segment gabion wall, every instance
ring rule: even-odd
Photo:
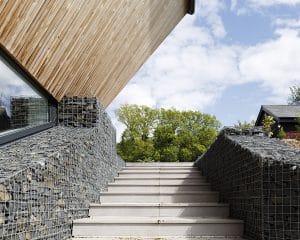
[[[245,226],[245,230],[244,234],[247,239],[289,240],[300,240],[300,149],[293,148],[278,140],[259,136],[227,135],[223,131],[209,149],[196,163],[212,185],[215,190],[220,191],[221,201],[230,203],[230,213],[232,217],[244,220]]]
[[[106,188],[108,182],[112,181],[117,172],[124,166],[124,162],[116,155],[115,130],[112,125],[109,118],[97,102],[97,109],[98,113],[97,124],[89,128],[59,126],[31,136],[0,148],[0,239],[11,240],[24,239],[49,239],[58,240],[71,238],[71,220],[88,216],[89,202],[100,202],[100,191]]]
[[[88,128],[97,126],[99,121],[100,121],[99,114],[107,114],[103,110],[103,108],[97,100],[96,98],[80,97],[64,97],[58,107],[59,117],[58,115],[60,125],[74,127],[88,127]]]

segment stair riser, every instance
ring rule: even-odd
[[[208,191],[211,189],[209,185],[202,185],[196,186],[198,185],[192,186],[151,186],[126,186],[110,185],[108,188],[108,192],[163,192],[168,191],[166,192],[171,192],[190,191]]]
[[[154,163],[126,163],[126,167],[194,167],[194,162],[185,162],[179,163],[161,162],[158,162]]]
[[[115,183],[128,184],[143,184],[154,185],[158,184],[165,185],[173,185],[188,184],[192,183],[193,184],[197,184],[206,183],[208,182],[204,179],[196,179],[198,180],[192,179],[175,179],[177,180],[159,179],[122,179],[116,178],[115,181]]]
[[[133,171],[131,170],[140,171],[138,170],[145,171],[143,170],[150,171],[155,171],[159,170],[164,171],[198,171],[198,168],[196,167],[170,167],[167,166],[163,167],[127,167],[123,168],[124,171],[128,171],[126,170]]]
[[[202,194],[194,195],[187,194],[183,195],[131,195],[105,195],[100,197],[100,201],[103,203],[118,203],[122,202],[127,203],[153,203],[157,202],[174,203],[181,203],[179,202],[186,203],[208,202],[218,202],[218,194]]]
[[[108,185],[108,192],[101,193],[100,198],[101,204],[91,204],[89,212],[90,218],[73,220],[73,235],[77,237],[85,237],[85,239],[97,239],[98,236],[106,236],[107,240],[116,238],[125,240],[144,239],[176,239],[179,237],[191,239],[197,236],[203,236],[204,240],[221,239],[225,240],[226,236],[231,236],[231,239],[243,235],[243,222],[238,220],[226,219],[229,215],[229,206],[225,204],[218,204],[219,200],[219,193],[210,190],[210,186],[206,180],[192,163],[128,163],[115,179],[115,182]]]
[[[159,236],[145,237],[141,238],[137,236],[132,236],[128,237],[124,236],[122,237],[114,236],[100,237],[96,236],[98,237],[81,237],[71,238],[74,240],[175,240],[173,239],[180,240],[245,240],[244,238],[237,236],[239,237],[228,237],[224,236],[215,238],[211,237],[203,237],[199,236],[195,237],[185,237],[183,236],[174,238],[174,236],[165,236],[162,238]]]
[[[148,177],[157,178],[168,178],[166,177],[173,178],[190,178],[188,177],[194,178],[198,178],[202,179],[204,178],[199,172],[195,173],[124,173],[122,172],[118,174],[121,177],[125,177],[142,178],[150,178]]]
[[[229,208],[224,206],[217,207],[213,206],[197,207],[199,206],[193,207],[164,207],[160,206],[160,207],[156,206],[146,207],[125,207],[121,206],[115,207],[100,207],[90,207],[90,216],[118,216],[141,217],[159,217],[157,216],[166,217],[199,217],[197,216],[206,217],[218,217],[223,218],[228,217],[229,213]]]
[[[75,223],[73,230],[73,235],[78,237],[83,236],[138,236],[142,237],[161,236],[239,236],[243,235],[243,225],[236,223],[225,224],[219,223],[221,224],[184,224],[180,223],[168,224],[150,224],[96,224],[84,223],[86,224]]]
[[[197,170],[190,170],[192,169],[186,170],[176,169],[171,170],[157,169],[150,169],[138,170],[134,170],[124,169],[120,172],[123,173],[187,173],[196,174],[200,174],[201,172]]]

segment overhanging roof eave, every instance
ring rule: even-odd
[[[187,12],[188,14],[193,15],[195,12],[195,0],[188,0],[189,2],[188,3],[188,7]]]

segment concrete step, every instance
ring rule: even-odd
[[[194,162],[160,162],[144,163],[130,162],[126,162],[126,167],[160,167],[192,167],[194,166]]]
[[[118,174],[120,175],[114,178],[117,179],[123,178],[134,179],[138,179],[145,180],[149,179],[170,180],[178,179],[183,180],[206,180],[206,177],[201,175],[202,174],[189,175],[188,177],[182,174],[168,174],[170,175],[164,174],[155,174],[155,176],[152,176],[152,174],[137,174],[137,176],[133,176],[130,172],[129,174]]]
[[[191,191],[207,191],[211,190],[211,187],[209,183],[189,184],[165,185],[155,184],[151,185],[139,184],[132,184],[124,183],[126,184],[116,182],[108,184],[108,192],[166,192],[164,191],[170,192]]]
[[[202,176],[197,177],[193,178],[177,177],[178,178],[164,177],[165,178],[159,177],[150,177],[146,178],[138,177],[125,177],[121,176],[123,177],[116,177],[115,179],[115,183],[140,184],[151,185],[155,184],[170,185],[189,184],[193,184],[206,183],[206,178]]]
[[[209,217],[224,218],[228,217],[229,213],[229,208],[228,204],[208,203],[149,203],[145,204],[141,203],[138,204],[134,203],[105,203],[101,204],[91,204],[89,214],[91,217],[96,216],[118,216],[141,217],[195,217],[199,216],[204,217]]]
[[[239,220],[211,218],[192,218],[156,217],[106,217],[94,217],[75,220],[73,224],[73,236],[79,237],[84,236],[139,236],[143,237],[164,236],[238,236],[242,236],[243,232],[243,222]]]
[[[201,172],[199,170],[195,169],[161,169],[141,169],[135,170],[137,169],[132,169],[122,168],[124,169],[120,172],[119,173],[153,173],[189,173],[193,174],[194,173],[201,174]]]
[[[150,170],[148,171],[155,170],[165,170],[167,171],[172,170],[176,171],[177,170],[187,170],[198,171],[198,169],[197,167],[189,166],[157,166],[145,166],[129,167],[127,166],[122,169],[124,170]]]
[[[185,192],[169,193],[165,192],[161,193],[153,193],[149,192],[147,193],[135,192],[129,193],[117,192],[111,193],[113,192],[107,192],[101,193],[100,200],[101,203],[121,203],[119,202],[126,203],[157,203],[161,202],[166,203],[185,203],[208,202],[218,202],[219,195],[218,192],[206,191],[191,191],[189,192]]]
[[[231,236],[225,237],[227,236],[219,237],[210,236],[206,237],[196,236],[188,237],[168,236],[160,237],[162,236],[148,237],[142,237],[134,236],[128,237],[110,236],[107,236],[103,237],[75,237],[71,239],[76,240],[245,240],[244,238]]]
[[[83,240],[106,240],[141,240],[145,239],[152,240],[177,240],[187,240],[191,239],[198,240],[243,240],[239,236],[243,235],[243,221],[228,219],[229,213],[229,205],[218,203],[219,196],[218,192],[210,191],[210,185],[193,164],[194,163],[127,163],[125,168],[120,172],[118,177],[115,178],[115,182],[108,185],[108,192],[101,193],[100,200],[102,204],[91,204],[89,213],[91,217],[74,221],[73,228],[74,239]]]
[[[120,172],[118,175],[121,177],[133,177],[150,178],[148,177],[157,178],[168,178],[166,177],[173,178],[203,178],[203,176],[199,173],[201,172],[185,173],[167,172],[163,173],[141,172],[135,172],[137,173],[129,172]]]

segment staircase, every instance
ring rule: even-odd
[[[243,234],[243,221],[228,218],[229,212],[229,205],[218,203],[218,192],[210,191],[210,185],[195,167],[193,167],[193,163],[127,163],[125,168],[120,172],[118,177],[115,178],[115,182],[109,184],[107,192],[102,193],[101,204],[91,204],[90,209],[90,218],[75,220],[73,224],[73,240],[104,239],[189,239],[203,239],[207,240],[214,239],[219,240],[240,239]]]

